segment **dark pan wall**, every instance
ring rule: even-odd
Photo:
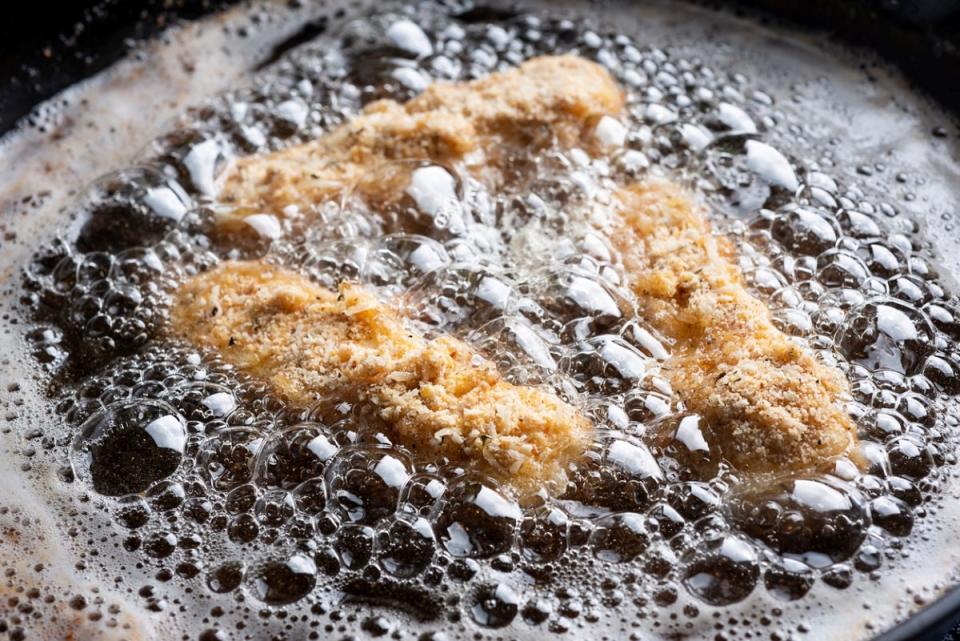
[[[124,54],[134,40],[148,37],[176,20],[193,18],[237,2],[234,0],[6,0],[0,27],[0,134],[10,128],[37,103],[106,66]],[[900,66],[910,79],[948,108],[960,115],[960,0],[699,0],[701,4],[732,7],[734,11],[755,14],[760,20],[785,21],[825,32],[842,41],[872,48]]]

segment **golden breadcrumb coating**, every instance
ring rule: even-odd
[[[435,83],[404,104],[385,99],[368,105],[361,114],[316,140],[269,154],[238,159],[225,181],[219,199],[282,217],[287,206],[295,205],[303,211],[352,189],[376,205],[400,195],[417,160],[450,165],[462,160],[479,172],[502,165],[498,158],[505,149],[518,147],[530,152],[557,143],[566,147],[581,139],[601,116],[621,110],[624,96],[615,82],[600,65],[574,56],[546,56],[529,60],[516,68],[465,83]],[[404,164],[390,161],[415,161]]]
[[[292,271],[260,262],[228,262],[186,281],[176,294],[170,317],[173,331],[197,345],[215,350],[228,362],[271,385],[278,394],[297,406],[308,407],[328,398],[372,405],[393,438],[415,452],[442,455],[459,464],[467,464],[512,482],[520,489],[535,489],[545,484],[562,484],[567,464],[583,451],[592,425],[568,404],[549,391],[505,382],[495,367],[467,345],[449,336],[426,340],[392,309],[362,287],[344,282],[337,293],[319,286]]]
[[[848,451],[856,444],[854,424],[841,406],[849,391],[845,377],[774,327],[767,306],[747,293],[728,242],[713,235],[706,218],[678,188],[664,181],[625,186],[617,193],[614,222],[607,232],[623,256],[626,281],[638,298],[644,317],[674,342],[673,353],[664,366],[678,395],[689,409],[705,417],[711,440],[738,469],[756,471],[809,468]],[[279,152],[240,159],[224,183],[222,198],[282,217],[287,206],[296,205],[301,211],[351,191],[359,192],[377,212],[402,196],[415,163],[395,162],[411,160],[459,166],[494,191],[517,170],[516,149],[523,149],[528,157],[554,144],[562,148],[581,147],[599,155],[604,147],[593,146],[595,124],[605,115],[617,116],[623,107],[623,93],[604,68],[574,56],[535,58],[512,70],[459,84],[437,83],[404,105],[388,100],[371,104],[360,115],[317,140]],[[262,372],[286,397],[304,402],[333,385],[335,362],[313,359],[314,375],[304,367],[281,373],[271,364]],[[471,432],[473,424],[436,427],[434,414],[420,413],[409,430],[399,421],[400,432],[415,439],[430,431],[419,427],[451,428],[460,437]],[[422,338],[407,346],[400,329],[388,339],[400,341],[395,349],[377,342],[376,354],[390,352],[390,364],[411,349],[420,354]],[[250,358],[285,352],[279,342],[257,349],[250,346],[232,352]],[[471,352],[460,343],[448,339],[436,344],[461,355]],[[374,397],[387,408],[395,406],[382,387]],[[226,350],[223,338],[203,343]],[[484,416],[495,410],[478,405],[473,408]],[[508,392],[511,400],[534,390]],[[481,370],[492,382],[497,373],[487,368]],[[346,372],[343,377],[355,382],[360,374]],[[360,295],[349,285],[341,295]],[[270,291],[280,286],[275,270]],[[243,365],[256,375],[256,363]],[[522,473],[532,478],[536,473],[523,467]],[[510,461],[500,461],[502,469],[512,468]]]
[[[856,429],[842,405],[849,396],[848,382],[840,371],[817,360],[810,350],[797,344],[774,325],[769,309],[747,291],[727,240],[713,235],[707,219],[679,187],[663,180],[632,185],[619,193],[620,208],[610,236],[621,253],[628,280],[641,305],[641,314],[659,331],[675,341],[666,368],[672,385],[687,407],[705,418],[725,457],[739,470],[772,471],[809,468],[849,451],[856,442]]]

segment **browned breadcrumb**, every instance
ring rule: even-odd
[[[756,471],[809,468],[850,450],[856,442],[854,425],[841,406],[849,391],[844,376],[776,329],[765,305],[747,293],[727,242],[714,236],[703,213],[677,188],[663,181],[625,187],[619,195],[619,223],[608,231],[624,257],[627,280],[652,324],[675,342],[675,353],[665,366],[678,395],[691,410],[703,415],[712,430],[711,439],[737,468]],[[531,155],[551,145],[591,148],[591,133],[602,115],[617,115],[623,107],[623,93],[603,67],[573,56],[535,58],[515,69],[463,84],[436,84],[405,104],[385,100],[372,104],[359,116],[315,141],[275,153],[241,159],[225,182],[222,198],[283,216],[285,206],[296,205],[302,210],[352,190],[360,192],[376,210],[402,196],[411,164],[395,163],[409,159],[459,165],[494,191],[509,172],[517,170],[516,149],[526,149]],[[302,372],[289,381],[269,368],[263,373],[287,395],[312,394],[325,387]],[[313,377],[324,379],[330,371],[323,369]]]
[[[423,338],[389,306],[360,286],[345,283],[334,293],[291,271],[259,262],[229,262],[187,281],[178,291],[170,315],[173,331],[197,345],[216,350],[227,362],[270,384],[278,394],[297,406],[308,407],[327,398],[372,405],[395,440],[417,452],[444,455],[457,464],[467,464],[513,482],[518,488],[533,489],[546,484],[562,484],[567,464],[582,452],[591,429],[590,423],[554,394],[539,388],[514,385],[504,380],[495,367],[467,345],[453,337]]]
[[[238,160],[222,186],[220,200],[241,204],[239,215],[252,208],[282,217],[287,206],[295,205],[302,211],[350,191],[359,192],[375,206],[402,194],[409,172],[416,166],[415,162],[392,162],[425,160],[448,165],[464,160],[476,173],[503,166],[500,158],[507,148],[521,148],[530,153],[556,142],[566,147],[581,139],[601,116],[621,110],[623,103],[622,91],[601,65],[573,56],[547,56],[529,60],[516,68],[465,83],[435,83],[405,104],[386,99],[372,103],[359,115],[319,139],[270,154],[253,156]]]
[[[712,234],[707,219],[679,187],[663,180],[632,185],[619,193],[619,216],[610,235],[620,250],[629,283],[640,302],[643,315],[663,334],[676,341],[666,367],[673,387],[688,408],[706,418],[715,442],[738,470],[771,471],[808,468],[849,451],[856,441],[855,425],[841,405],[850,395],[847,381],[840,371],[817,360],[811,351],[797,344],[775,326],[768,308],[745,289],[742,275],[733,262],[730,242]]]

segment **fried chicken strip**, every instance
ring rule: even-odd
[[[415,452],[446,456],[454,463],[468,465],[512,482],[525,490],[563,482],[566,465],[583,451],[592,425],[572,407],[550,392],[506,382],[494,366],[467,345],[451,336],[428,340],[416,332],[397,312],[360,286],[343,283],[337,293],[319,286],[294,272],[260,262],[228,262],[187,281],[177,293],[170,316],[173,331],[194,344],[217,351],[226,361],[271,385],[276,392],[294,405],[307,408],[327,398],[372,406],[392,437]]]
[[[642,315],[661,333],[674,340],[673,353],[666,366],[672,386],[688,408],[704,417],[725,457],[740,470],[762,472],[806,469],[850,451],[856,442],[856,429],[841,403],[850,396],[847,379],[838,370],[817,360],[810,350],[799,345],[775,326],[769,308],[747,291],[728,240],[714,235],[705,216],[679,187],[663,180],[631,185],[619,193],[620,206],[610,236],[621,254],[629,284],[640,302]]]
[[[713,235],[706,217],[679,188],[666,182],[650,182],[623,187],[617,195],[613,219],[606,232],[622,254],[627,285],[635,292],[644,315],[657,330],[674,341],[674,353],[664,366],[673,386],[688,408],[706,418],[711,440],[737,468],[747,471],[806,469],[851,450],[856,444],[854,425],[841,406],[850,391],[841,373],[775,328],[768,308],[747,292],[728,243]],[[595,125],[603,116],[616,116],[623,107],[623,93],[604,68],[573,56],[535,58],[512,70],[462,84],[437,83],[404,105],[391,101],[375,102],[356,118],[315,141],[280,152],[240,160],[224,184],[223,199],[251,204],[281,216],[288,205],[307,207],[356,189],[377,206],[401,196],[410,176],[382,168],[407,159],[450,164],[458,163],[493,191],[511,170],[516,148],[528,148],[531,155],[554,144],[562,148],[578,147],[602,154],[603,146],[593,145]]]
[[[601,116],[621,110],[624,94],[602,66],[574,56],[550,56],[531,59],[514,69],[465,83],[435,83],[405,104],[386,99],[369,104],[362,113],[319,139],[278,152],[239,159],[225,180],[219,199],[283,218],[290,204],[306,210],[309,205],[331,200],[346,191],[358,192],[374,205],[395,199],[403,190],[418,160],[449,166],[464,161],[474,173],[485,174],[488,182],[495,180],[489,170],[502,168],[505,149],[520,149],[530,153],[555,143],[568,147],[581,140]]]

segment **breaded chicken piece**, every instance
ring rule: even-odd
[[[573,56],[546,56],[529,60],[516,68],[466,83],[435,83],[405,104],[386,99],[369,104],[361,114],[316,140],[270,154],[246,157],[237,161],[223,183],[219,200],[240,205],[238,214],[267,212],[281,218],[290,204],[303,211],[349,191],[358,192],[375,207],[400,196],[417,162],[399,163],[394,161],[427,161],[449,166],[464,161],[473,172],[483,174],[502,167],[505,150],[518,148],[530,153],[555,143],[567,147],[579,142],[602,115],[618,112],[623,106],[623,93],[607,72],[598,64]],[[489,174],[486,182],[497,180]]]
[[[270,384],[278,394],[297,406],[309,407],[326,398],[373,405],[392,438],[416,452],[441,455],[512,482],[520,489],[535,489],[545,483],[562,485],[567,464],[584,450],[592,425],[570,405],[548,391],[507,383],[494,366],[467,345],[449,336],[428,340],[415,331],[397,312],[360,286],[343,283],[337,293],[319,286],[294,272],[260,262],[229,262],[187,281],[176,293],[170,316],[173,331],[194,344],[217,351],[226,361]]]
[[[728,240],[713,235],[706,217],[679,187],[664,180],[632,185],[619,193],[620,207],[609,235],[621,253],[628,283],[641,305],[641,314],[660,332],[674,340],[673,353],[665,366],[672,385],[687,407],[705,418],[724,456],[739,470],[764,472],[806,469],[850,451],[856,442],[855,425],[841,404],[851,396],[847,381],[840,371],[817,360],[811,352],[797,344],[775,326],[767,306],[747,292]]]
[[[712,432],[711,440],[739,470],[807,469],[850,450],[856,443],[854,425],[841,406],[849,391],[842,373],[822,363],[774,326],[768,308],[747,292],[728,243],[714,236],[705,217],[678,188],[662,181],[623,187],[613,225],[606,231],[623,255],[626,280],[637,296],[645,317],[661,332],[675,341],[674,354],[664,366],[679,396],[691,410],[703,415]],[[604,147],[590,145],[597,122],[604,116],[616,116],[623,107],[623,93],[604,68],[573,56],[535,58],[514,69],[465,84],[435,84],[404,105],[387,100],[372,104],[359,116],[315,141],[280,152],[240,160],[226,180],[222,197],[282,216],[285,206],[296,205],[302,209],[356,189],[376,208],[402,197],[409,175],[393,161],[411,159],[444,164],[458,164],[494,192],[515,168],[516,149],[525,149],[528,156],[550,146],[580,147],[599,154]],[[286,386],[285,393],[295,398],[295,381]],[[304,387],[308,395],[319,387],[310,383]]]

